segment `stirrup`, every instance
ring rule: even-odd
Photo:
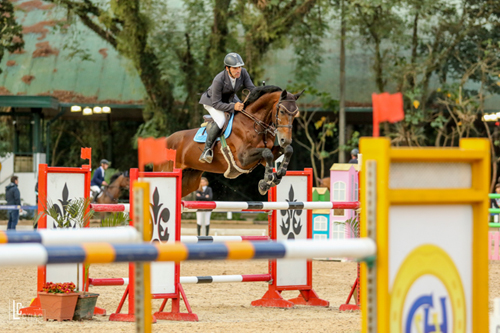
[[[211,148],[209,149],[205,149],[199,159],[200,162],[205,163],[212,163],[213,157],[213,152]]]

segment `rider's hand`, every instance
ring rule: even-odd
[[[104,181],[103,180],[102,185],[107,186],[108,185],[107,182]]]
[[[238,103],[235,103],[234,110],[237,111],[242,111],[244,107],[244,104],[240,102],[236,102]]]

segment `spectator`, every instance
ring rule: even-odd
[[[109,166],[110,162],[105,159],[102,159],[100,163],[102,165],[97,169],[96,169],[93,175],[91,182],[91,190],[93,193],[94,198],[97,198],[101,191],[101,186],[105,186],[109,184],[104,180],[105,178],[105,171]]]
[[[18,188],[18,176],[11,176],[11,182],[6,188],[6,197],[7,205],[14,205],[21,206],[20,196],[20,192]],[[13,209],[8,212],[9,217],[7,229],[10,230],[15,230],[18,222],[21,209]]]
[[[196,201],[211,201],[213,197],[212,190],[208,185],[209,185],[207,178],[202,177],[200,182],[200,186],[196,193]],[[196,211],[197,219],[197,233],[199,237],[200,235],[202,226],[205,226],[205,236],[209,236],[209,229],[210,223],[211,211]]]
[[[356,148],[351,151],[351,160],[347,163],[354,164],[358,164],[358,158],[359,150]]]

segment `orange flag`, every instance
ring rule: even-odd
[[[403,120],[404,118],[403,98],[401,93],[391,94],[387,93],[377,94],[372,94],[373,114],[373,137],[379,137],[379,123],[387,121],[393,123]]]
[[[89,161],[89,167],[91,164],[91,154],[92,148],[83,148],[82,146],[81,151],[81,159],[88,159]]]
[[[149,138],[138,138],[138,154],[139,170],[142,171],[144,170],[144,165],[152,163],[156,165],[163,163],[167,161],[173,161],[175,166],[175,158],[176,150],[167,149],[166,146],[165,138],[161,138],[157,139],[151,137]]]

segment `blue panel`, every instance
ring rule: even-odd
[[[10,243],[42,243],[42,239],[40,234],[36,232],[17,231],[8,231],[6,232],[7,238],[7,242]]]
[[[228,250],[225,244],[212,243],[210,244],[185,244],[188,251],[188,256],[187,260],[205,260],[220,259],[224,259],[228,257]]]
[[[112,245],[115,250],[116,257],[115,258],[115,262],[123,262],[146,261],[155,261],[158,257],[158,251],[156,247],[152,244],[132,244],[128,245]]]
[[[258,242],[251,242],[255,250],[254,258],[257,259],[278,258],[282,258],[286,255],[286,250],[284,245],[280,243],[266,242]]]
[[[48,264],[59,263],[79,263],[84,262],[86,257],[86,253],[82,246],[45,246],[48,254],[48,258],[47,262]]]

